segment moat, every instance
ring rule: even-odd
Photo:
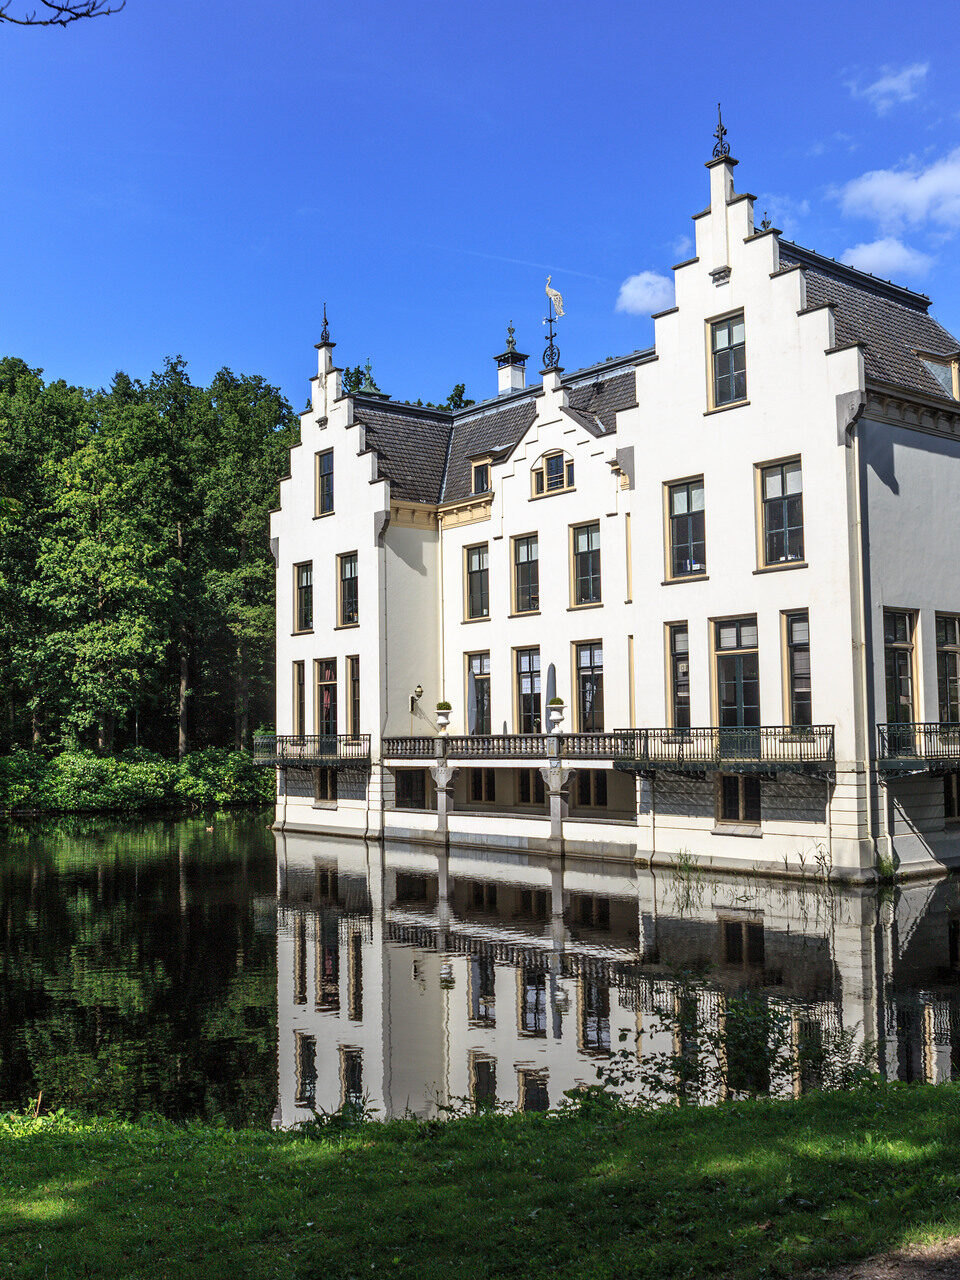
[[[710,877],[687,859],[668,872],[573,858],[456,851],[272,832],[266,811],[236,816],[141,822],[88,819],[6,830],[0,848],[0,1108],[52,1107],[287,1126],[346,1104],[376,1116],[443,1115],[484,1106],[537,1109],[562,1105],[569,1091],[599,1083],[631,1095],[709,1101],[756,1092],[790,1095],[848,1082],[869,1065],[890,1079],[940,1081],[960,1075],[960,880],[945,878],[878,890],[835,887],[812,874],[808,881]]]

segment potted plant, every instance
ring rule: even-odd
[[[551,730],[557,732],[563,720],[565,712],[565,706],[564,701],[560,696],[555,696],[548,701],[548,712]]]
[[[452,707],[451,703],[447,701],[439,701],[436,705],[437,728],[442,732],[446,730],[449,724]]]

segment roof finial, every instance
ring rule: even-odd
[[[554,325],[556,320],[564,315],[563,299],[559,292],[550,287],[552,276],[548,276],[545,291],[548,297],[548,316],[544,318],[543,323],[549,326],[547,343],[544,354],[544,365],[543,372],[554,371],[560,372],[559,360],[560,354],[555,339]]]
[[[720,159],[729,155],[730,149],[729,145],[725,140],[727,131],[722,122],[721,105],[718,101],[718,126],[713,136],[717,139],[713,149],[713,158]]]
[[[360,394],[365,394],[379,396],[384,395],[373,379],[372,376],[372,366],[369,357],[364,367],[364,373],[362,382],[358,389]]]
[[[512,352],[516,350],[516,345],[514,336],[515,332],[515,329],[511,322],[508,326],[507,331],[508,335],[506,345],[506,350]]]
[[[765,232],[771,230],[772,224],[769,218],[767,209],[765,211],[760,224],[761,230]]]
[[[330,338],[325,301],[323,307],[323,325],[321,333],[321,343],[325,344],[330,342]]]

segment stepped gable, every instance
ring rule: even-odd
[[[444,411],[430,411],[418,406],[409,407],[382,399],[370,400],[354,396],[355,421],[364,427],[366,446],[376,452],[378,460],[378,475],[391,481],[391,498],[435,504],[439,501],[451,430],[452,416]]]
[[[830,303],[834,308],[836,345],[863,342],[866,377],[872,382],[895,385],[936,399],[946,399],[943,388],[922,362],[917,352],[947,357],[958,353],[960,342],[927,313],[931,302],[927,296],[889,283],[781,239],[780,244],[781,268],[799,264],[805,277],[807,310]]]

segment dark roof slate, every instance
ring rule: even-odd
[[[459,415],[453,426],[451,445],[445,480],[440,501],[446,502],[469,497],[472,487],[471,458],[484,453],[494,453],[512,448],[533,422],[536,410],[532,395],[529,399],[518,399],[499,408],[488,409],[471,418]]]
[[[391,496],[402,500],[435,503],[439,500],[451,429],[449,416],[421,414],[391,407],[388,402],[372,404],[358,397],[355,401],[355,420],[364,426],[366,444],[376,452],[378,460],[378,475],[391,482]]]
[[[868,380],[895,385],[939,399],[945,398],[943,388],[922,363],[917,352],[946,356],[958,352],[960,343],[926,312],[930,302],[925,296],[899,288],[787,242],[780,241],[781,265],[799,264],[805,277],[807,308],[832,304],[835,318],[835,337],[837,345],[859,342],[865,345],[864,360]]]

